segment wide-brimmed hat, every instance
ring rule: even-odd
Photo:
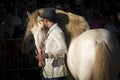
[[[56,17],[56,13],[55,8],[44,8],[44,10],[42,16],[43,18],[47,18],[47,19],[51,18],[55,18]]]

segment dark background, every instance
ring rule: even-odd
[[[38,67],[36,59],[35,60],[34,48],[30,47],[29,48],[24,45],[25,46],[21,45],[23,41],[24,35],[26,29],[27,23],[27,11],[31,13],[40,8],[50,7],[54,7],[65,11],[71,12],[84,17],[88,22],[90,24],[90,28],[103,28],[106,24],[108,22],[112,20],[114,20],[114,23],[116,30],[113,30],[111,27],[110,31],[117,36],[120,41],[120,17],[118,20],[118,14],[120,14],[120,0],[79,0],[82,2],[78,2],[76,3],[77,0],[1,0],[0,3],[0,80],[41,80],[41,75],[40,77],[41,70],[42,69]],[[92,18],[96,16],[98,21],[96,22],[100,22],[102,23],[91,24],[91,22],[89,22],[90,15],[91,15],[89,11],[91,11],[92,9]],[[20,20],[21,24],[17,25],[14,25],[11,21],[13,16],[17,16]],[[95,23],[94,20],[93,23]]]

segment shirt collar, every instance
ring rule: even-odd
[[[53,24],[50,28],[49,31],[56,27],[57,25],[57,23]]]
[[[51,31],[52,30],[57,26],[57,23],[56,23],[52,25],[49,30],[47,34],[47,37],[48,35]]]

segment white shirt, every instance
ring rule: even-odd
[[[63,77],[67,75],[67,70],[65,64],[65,54],[67,51],[66,42],[65,44],[65,39],[63,31],[59,28],[57,24],[53,24],[55,25],[52,25],[47,34],[46,42],[45,43],[45,53],[49,53],[53,56],[52,57],[46,58],[45,61],[46,64],[44,68],[46,72],[43,71],[44,77],[49,78]]]

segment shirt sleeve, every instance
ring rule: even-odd
[[[67,47],[65,42],[65,37],[63,32],[61,30],[57,29],[52,32],[53,39],[55,46],[51,46],[52,49],[51,52],[49,52],[47,51],[48,54],[49,55],[49,58],[55,58],[59,56],[63,56],[65,53],[67,53]],[[55,46],[56,46],[56,47]],[[53,48],[54,47],[54,48]]]
[[[54,57],[63,56],[63,54],[67,53],[67,49],[65,41],[64,33],[61,31],[54,31],[54,38],[53,36],[56,46],[57,44],[57,47],[54,51],[53,49],[51,53]]]

